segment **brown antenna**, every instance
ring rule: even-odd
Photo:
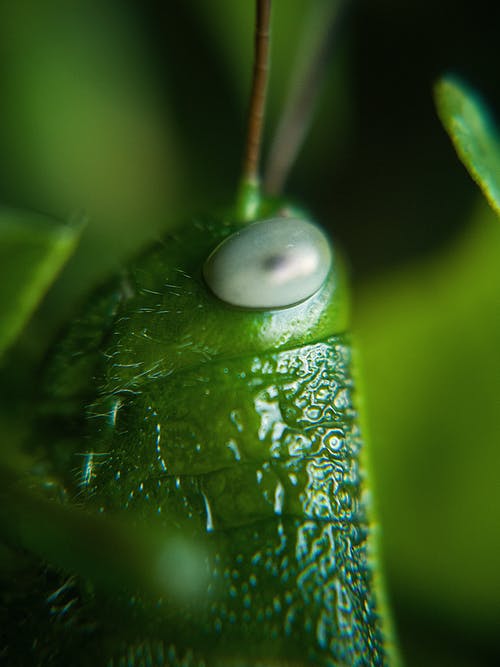
[[[269,50],[270,28],[271,0],[257,0],[256,7],[255,50],[253,75],[248,122],[246,149],[243,165],[243,182],[249,184],[257,184],[259,163],[262,139],[262,133],[267,87],[269,75]]]

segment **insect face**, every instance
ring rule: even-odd
[[[206,258],[210,257],[205,273],[210,283],[221,278],[214,267],[214,258],[221,259],[221,255],[239,240],[245,241],[247,231],[258,230],[274,223],[268,222],[248,227],[243,233],[237,224],[197,220],[184,228],[130,266],[126,279],[129,296],[123,299],[120,306],[121,318],[118,322],[114,338],[121,341],[111,353],[115,366],[122,369],[119,375],[122,389],[134,390],[137,385],[149,379],[162,377],[199,363],[300,345],[304,339],[315,340],[347,329],[347,313],[343,274],[339,259],[334,260],[330,269],[330,249],[322,232],[308,223],[301,223],[320,240],[320,252],[326,255],[327,263],[320,256],[320,266],[314,269],[306,287],[313,295],[297,304],[301,297],[285,295],[285,299],[292,299],[292,305],[255,310],[233,307],[213,295],[201,273]],[[226,275],[226,283],[216,285],[219,291],[234,289],[239,279],[242,284],[249,271],[267,273],[257,265],[260,259],[240,257],[238,248],[230,268],[236,275]],[[249,298],[267,298],[266,288],[252,282],[247,287]],[[266,252],[275,257],[278,246],[270,248],[266,242]],[[287,282],[306,283],[306,276]],[[228,239],[214,254],[210,254],[224,239]],[[109,378],[109,390],[113,389],[114,379]],[[243,274],[243,281],[238,278],[238,270]],[[287,289],[283,282],[277,289]],[[278,248],[285,250],[287,243]]]
[[[112,656],[154,637],[163,643],[208,659],[230,660],[244,643],[255,660],[300,657],[301,661],[357,660],[360,665],[366,652],[382,656],[382,634],[374,622],[376,605],[370,570],[366,568],[368,526],[359,456],[361,444],[353,398],[344,285],[340,260],[329,250],[330,268],[322,285],[302,303],[271,310],[250,310],[228,304],[212,294],[203,275],[204,262],[225,238],[232,242],[242,228],[228,218],[225,222],[197,219],[132,263],[123,281],[108,287],[105,301],[115,304],[99,351],[93,342],[86,352],[96,394],[87,411],[87,436],[99,461],[86,476],[64,473],[67,486],[82,503],[104,514],[127,511],[135,522],[140,517],[167,527],[178,521],[195,536],[209,535],[213,548],[209,591],[181,613],[174,607],[148,613],[148,625],[138,624],[127,639],[96,610],[100,624],[113,639]],[[61,387],[76,351],[68,344],[54,377]],[[201,610],[202,622],[195,642],[189,629]],[[91,596],[87,602],[94,610],[98,600]],[[213,646],[223,637],[224,650]],[[255,223],[253,229],[273,223]]]
[[[341,261],[320,229],[280,202],[263,198],[257,188],[258,138],[265,79],[270,2],[257,2],[257,50],[248,157],[243,181],[244,199],[226,214],[193,220],[130,263],[122,276],[103,287],[73,324],[55,354],[48,377],[39,439],[45,442],[43,470],[57,480],[64,503],[82,505],[89,514],[126,518],[131,526],[149,525],[167,538],[176,526],[185,538],[208,544],[204,566],[209,578],[200,576],[180,602],[155,592],[152,597],[126,580],[112,596],[84,576],[71,578],[72,602],[60,624],[46,605],[30,627],[35,643],[54,665],[99,663],[111,667],[150,665],[154,667],[245,667],[318,664],[324,667],[382,665],[388,662],[378,583],[369,557],[372,547],[361,439],[354,396],[346,289]],[[34,568],[42,598],[53,600],[64,587],[58,572],[51,572],[58,585],[55,594],[37,563]],[[174,550],[167,567],[181,569],[190,554]]]

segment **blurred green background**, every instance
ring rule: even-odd
[[[330,229],[349,259],[353,283],[354,327],[358,336],[387,576],[407,666],[430,665],[480,666],[500,663],[500,482],[500,224],[460,164],[435,112],[431,88],[440,74],[455,72],[476,88],[500,118],[499,6],[486,1],[361,0],[345,4],[315,122],[286,190]],[[3,429],[11,443],[20,438],[23,409],[38,383],[32,378],[57,329],[75,312],[88,290],[113,271],[132,253],[190,215],[232,202],[239,177],[251,67],[253,2],[227,0],[163,2],[122,0],[1,0],[0,9],[0,202],[66,220],[84,211],[89,221],[80,245],[19,341],[3,362],[2,383]],[[274,0],[273,59],[265,146],[272,139],[311,0]]]

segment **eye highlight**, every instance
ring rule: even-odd
[[[291,306],[307,299],[321,288],[331,268],[332,256],[330,244],[324,233],[315,225],[305,220],[289,218],[274,218],[249,225],[223,241],[209,256],[204,267],[204,276],[208,285],[217,297],[231,305],[252,309],[270,309]]]

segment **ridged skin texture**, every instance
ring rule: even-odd
[[[143,512],[164,512],[167,506],[185,513],[200,529],[210,529],[215,546],[213,586],[220,594],[206,609],[207,638],[221,636],[227,649],[245,646],[245,654],[255,652],[257,658],[290,659],[302,664],[349,665],[383,665],[382,640],[375,623],[375,603],[370,588],[370,574],[367,564],[367,527],[362,498],[362,483],[359,461],[360,441],[352,401],[349,348],[344,337],[333,337],[325,342],[281,352],[208,365],[171,378],[163,395],[169,395],[168,407],[155,406],[148,389],[124,404],[113,431],[126,431],[139,415],[148,415],[135,450],[137,457],[130,458],[131,443],[112,436],[105,448],[114,453],[105,465],[99,465],[89,486],[102,506],[131,507]],[[197,405],[189,416],[175,408],[175,397],[199,385]],[[217,423],[217,429],[206,431],[209,418]]]
[[[60,481],[61,497],[104,513],[130,513],[131,522],[156,521],[160,526],[181,520],[187,532],[205,537],[211,547],[209,591],[178,608],[159,598],[154,604],[124,589],[121,620],[115,619],[116,599],[111,602],[84,582],[38,569],[29,597],[40,601],[28,626],[39,649],[21,664],[59,665],[70,664],[116,667],[195,667],[304,666],[308,664],[349,667],[388,665],[374,591],[365,480],[360,461],[361,442],[354,403],[349,338],[344,333],[346,319],[341,272],[335,269],[323,289],[314,299],[286,311],[255,313],[231,309],[209,294],[201,277],[202,260],[233,227],[198,223],[133,263],[125,276],[97,294],[82,318],[71,326],[49,369],[40,430],[46,432],[46,472]]]

